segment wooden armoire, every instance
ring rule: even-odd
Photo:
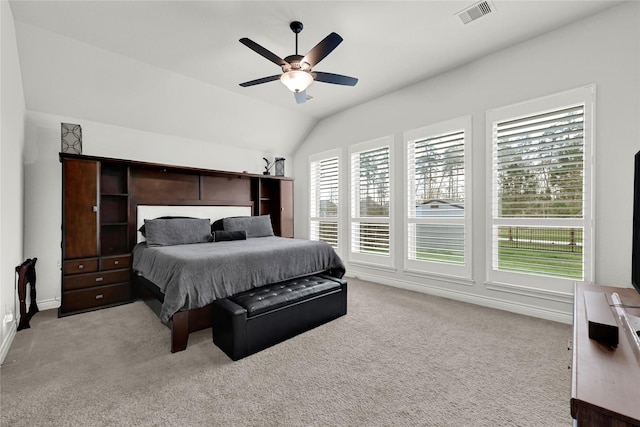
[[[63,197],[62,206],[62,256],[63,262],[62,273],[62,298],[60,314],[74,313],[125,302],[131,300],[130,270],[131,262],[130,252],[131,248],[128,232],[129,209],[128,184],[129,168],[125,165],[110,164],[96,159],[87,159],[62,157]]]

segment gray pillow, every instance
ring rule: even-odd
[[[270,215],[255,216],[235,217],[223,218],[223,226],[225,231],[245,231],[247,238],[265,237],[274,236]]]
[[[196,219],[192,217],[178,216],[162,216],[155,219],[170,219],[181,218],[185,218]],[[138,230],[142,235],[146,237],[146,231],[144,223]]]
[[[166,219],[161,218],[152,220],[144,219],[147,246],[166,246],[198,243],[211,242],[212,238],[209,219],[187,218],[176,218]]]

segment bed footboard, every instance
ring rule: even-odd
[[[173,353],[185,350],[187,346],[189,333],[208,328],[212,326],[212,303],[202,308],[186,311],[181,311],[174,314],[169,325],[171,333],[171,352]],[[134,285],[135,295],[144,301],[159,318],[164,296],[159,290],[157,286],[143,277],[134,274]]]
[[[171,321],[171,352],[175,353],[186,349],[188,342],[189,333],[212,327],[213,315],[212,311],[213,303],[202,308],[186,311],[181,311],[174,314]]]

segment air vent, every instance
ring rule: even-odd
[[[456,14],[462,21],[465,25],[466,24],[492,12],[495,10],[495,6],[489,1],[485,0],[477,3],[461,11]]]

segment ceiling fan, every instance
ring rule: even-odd
[[[341,36],[333,32],[321,41],[304,56],[298,55],[298,34],[303,30],[303,24],[298,21],[290,22],[290,29],[295,33],[296,43],[296,53],[283,59],[248,38],[243,38],[238,41],[282,68],[282,73],[242,83],[239,86],[246,87],[274,81],[278,79],[294,93],[295,99],[299,105],[307,100],[306,89],[313,81],[349,86],[355,86],[358,81],[357,78],[337,74],[315,71],[311,71],[314,67],[338,46],[343,40]]]

